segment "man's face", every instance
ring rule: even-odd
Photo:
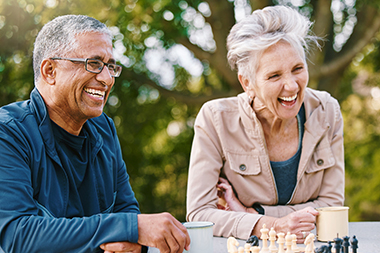
[[[99,116],[103,113],[103,109],[115,80],[110,74],[108,69],[105,65],[101,73],[97,74],[86,71],[84,63],[65,61],[56,61],[56,79],[54,91],[54,106],[53,111],[59,114],[61,118],[65,118],[68,120],[72,120],[74,124],[82,124],[88,119]],[[107,35],[98,33],[86,33],[76,37],[77,42],[74,50],[64,57],[71,58],[93,58],[98,59],[106,63],[114,63],[112,43],[110,39]]]

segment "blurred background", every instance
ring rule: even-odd
[[[0,0],[0,106],[16,101],[28,99],[33,86],[32,52],[34,40],[40,28],[47,22],[57,16],[67,14],[82,14],[92,16],[107,24],[114,34],[115,57],[123,67],[122,75],[117,79],[105,109],[106,113],[114,119],[133,188],[143,213],[153,213],[168,211],[181,221],[185,221],[187,173],[193,134],[193,124],[198,111],[203,103],[214,98],[232,96],[242,92],[236,74],[229,69],[226,58],[226,38],[231,27],[242,18],[258,8],[278,4],[292,6],[314,20],[314,33],[325,39],[323,49],[314,51],[309,57],[310,87],[330,92],[340,103],[345,123],[346,205],[350,207],[350,221],[380,220],[380,31],[380,0],[210,0],[204,1],[192,0]]]

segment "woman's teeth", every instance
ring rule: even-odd
[[[295,96],[287,97],[279,97],[280,100],[287,101],[292,101],[296,99],[297,98],[297,94],[293,95]]]

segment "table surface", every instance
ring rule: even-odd
[[[351,238],[355,235],[358,240],[358,253],[371,253],[380,252],[380,222],[349,222],[349,235]],[[227,248],[227,243],[226,245],[227,238],[221,237],[213,237],[213,253],[228,253]],[[151,253],[159,253],[159,250],[155,248],[150,248],[148,252]],[[315,241],[315,247],[319,247],[322,245],[326,245],[326,243]],[[239,239],[240,246],[244,247],[245,241]],[[300,245],[298,245],[305,248],[305,245]],[[260,241],[260,248],[261,246],[261,239]],[[315,231],[311,231],[315,234]],[[351,248],[349,252],[351,253]]]

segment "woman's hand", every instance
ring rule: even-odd
[[[305,208],[289,214],[285,217],[279,218],[274,222],[274,227],[276,231],[285,233],[289,232],[297,236],[297,243],[303,243],[306,237],[315,227],[316,217],[319,213],[314,208],[310,207]]]
[[[216,187],[218,188],[218,194],[219,198],[220,198],[226,202],[226,204],[223,209],[222,205],[217,207],[220,209],[228,210],[230,211],[243,212],[258,213],[252,208],[248,208],[243,205],[237,198],[235,195],[231,185],[229,184],[228,180],[225,179],[220,177],[218,183]]]
[[[281,218],[277,218],[268,216],[263,216],[259,219],[254,228],[252,235],[261,236],[260,230],[265,223],[267,228],[273,227],[277,233],[282,232],[286,234],[288,232],[297,236],[297,243],[303,243],[307,235],[309,235],[311,230],[315,228],[316,217],[319,213],[314,208],[310,207],[306,207],[306,208],[296,211],[285,216]]]

